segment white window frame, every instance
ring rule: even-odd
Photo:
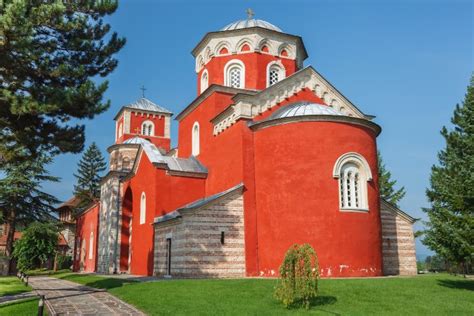
[[[139,222],[140,224],[144,224],[146,221],[146,196],[145,192],[142,192],[140,200],[140,217]]]
[[[141,134],[145,136],[154,136],[155,128],[154,123],[150,120],[145,120],[141,125]],[[145,126],[145,130],[144,128]]]
[[[89,259],[92,260],[93,258],[93,252],[94,236],[93,232],[90,233],[89,246]]]
[[[224,68],[224,85],[227,86],[231,87],[230,77],[230,73],[233,68],[236,67],[240,68],[240,79],[239,86],[234,88],[246,89],[245,88],[245,67],[244,63],[240,60],[237,59],[233,59],[226,63],[225,67]]]
[[[192,133],[192,155],[194,156],[198,156],[200,153],[200,126],[198,122],[195,122],[193,125],[191,133]]]
[[[278,69],[278,77],[279,77],[277,82],[281,81],[282,80],[286,77],[286,70],[282,63],[278,61],[271,61],[267,66],[266,75],[267,73],[267,86],[268,88],[271,84],[270,83],[270,71],[273,69]]]
[[[202,74],[201,73],[200,87],[200,91],[201,93],[205,91],[208,88],[209,84],[209,75],[207,70],[204,70]]]
[[[334,166],[333,173],[334,178],[338,179],[338,187],[339,205],[340,211],[357,211],[365,212],[369,211],[368,200],[368,186],[367,182],[372,181],[372,175],[370,167],[366,159],[358,153],[354,152],[349,152],[338,158]],[[358,176],[358,182],[355,176],[357,174]]]

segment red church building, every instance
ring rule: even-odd
[[[102,180],[100,201],[78,215],[74,264],[75,270],[175,277],[219,277],[276,276],[287,249],[295,243],[310,243],[317,252],[322,276],[333,277],[417,273],[412,225],[415,219],[379,198],[376,139],[382,130],[372,116],[364,113],[311,66],[303,66],[308,55],[301,37],[289,34],[267,22],[250,18],[229,24],[219,31],[207,33],[192,51],[197,75],[197,97],[175,117],[179,127],[178,147],[170,148],[171,112],[145,98],[122,107],[116,116],[115,144],[109,147],[110,171]]]

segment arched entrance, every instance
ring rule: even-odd
[[[131,255],[130,246],[131,246],[132,228],[131,224],[133,203],[132,198],[132,192],[130,188],[128,188],[123,198],[122,211],[121,239],[120,258],[120,272],[128,272],[129,268],[129,264]]]

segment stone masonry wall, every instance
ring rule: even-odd
[[[385,275],[417,275],[415,245],[412,222],[402,216],[394,211],[393,207],[382,201],[381,206],[382,239],[383,269]]]
[[[167,275],[167,238],[171,238],[171,275],[178,277],[245,277],[244,223],[243,218],[243,198],[241,192],[234,192],[196,210],[180,211],[183,217],[155,225],[155,233],[154,274],[158,276]],[[224,232],[224,244],[221,243],[222,232]]]

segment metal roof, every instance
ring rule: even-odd
[[[199,199],[195,201],[173,211],[169,213],[155,218],[154,223],[156,224],[168,221],[174,219],[182,217],[182,213],[181,212],[190,210],[194,210],[204,206],[216,200],[240,189],[243,189],[244,186],[242,182],[237,185],[232,187],[227,190],[210,196],[205,198]]]
[[[147,111],[148,111],[164,113],[169,114],[173,114],[170,111],[160,106],[145,98],[141,98],[136,101],[136,102],[123,106],[127,108],[142,110]]]
[[[269,119],[275,119],[280,118],[301,116],[318,115],[344,115],[344,114],[326,105],[319,104],[308,102],[298,102],[291,104],[280,109],[270,116]]]
[[[143,138],[137,136],[122,142],[125,144],[137,144],[141,145],[144,151],[148,157],[151,163],[161,164],[165,164],[169,170],[174,171],[182,172],[203,173],[207,173],[207,169],[194,157],[186,158],[179,158],[163,155],[155,145],[149,141]]]
[[[239,20],[229,24],[220,30],[222,31],[226,31],[240,29],[255,27],[259,27],[268,29],[273,30],[278,32],[282,32],[282,30],[278,27],[266,21],[257,19],[242,19],[244,20]]]

